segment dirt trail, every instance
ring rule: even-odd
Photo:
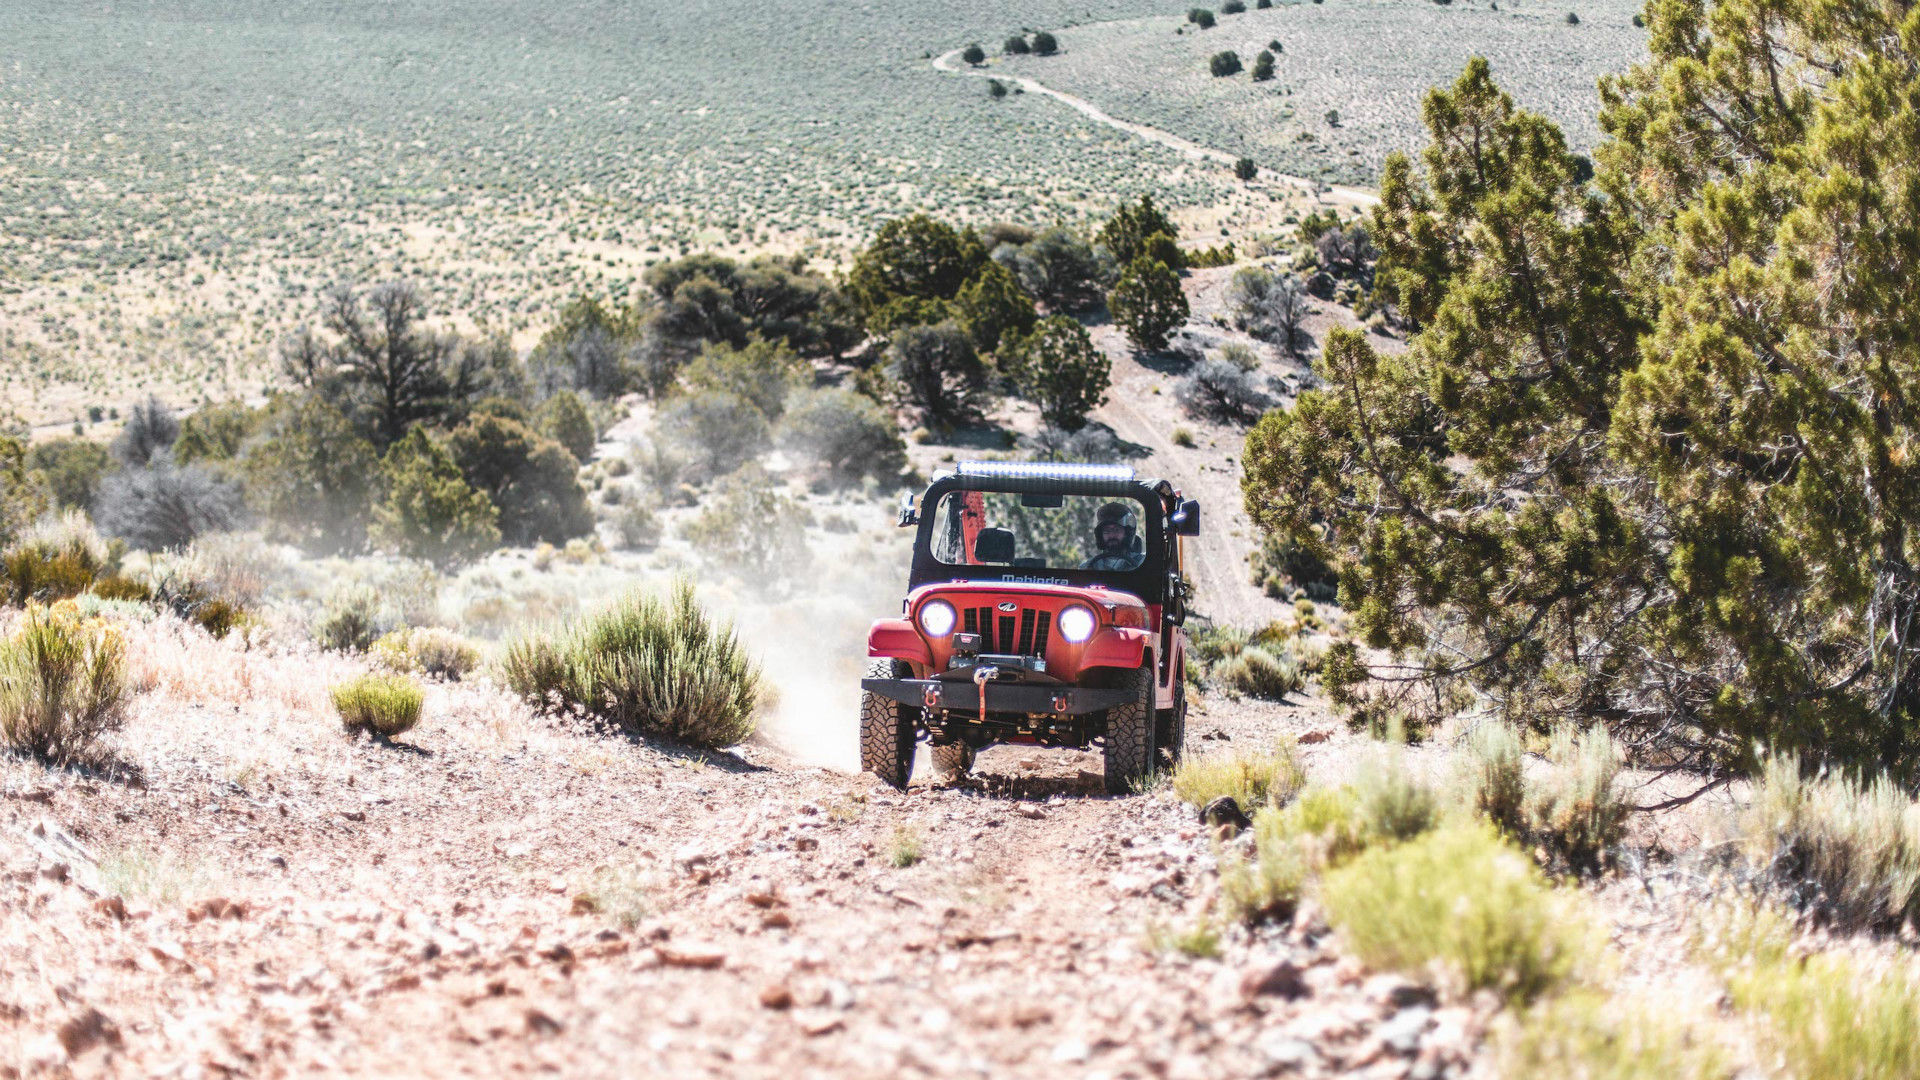
[[[965,66],[957,59],[966,51],[962,48],[937,56],[931,64],[942,72],[984,78],[994,78],[1019,85],[1028,92],[1043,95],[1062,102],[1096,122],[1172,149],[1192,159],[1233,165],[1240,155],[1205,146],[1163,130],[1113,116],[1086,99],[1048,87],[1035,79]],[[1326,186],[1312,179],[1263,170],[1254,184],[1267,183],[1293,187],[1315,194],[1323,202],[1364,208],[1378,204],[1377,196],[1364,190],[1341,186]]]
[[[435,686],[425,723],[403,748],[350,742],[300,687],[311,657],[262,661],[232,698],[197,689],[185,672],[221,672],[236,661],[210,644],[181,663],[179,688],[146,698],[122,745],[145,769],[144,786],[116,785],[0,758],[0,1075],[499,1075],[535,1069],[582,1076],[1243,1076],[1383,1055],[1375,1033],[1404,1013],[1405,992],[1364,982],[1317,937],[1279,932],[1227,942],[1221,960],[1194,960],[1146,944],[1153,927],[1189,928],[1213,889],[1213,847],[1185,810],[1163,797],[1103,798],[1094,754],[997,748],[960,784],[895,792],[867,779],[802,766],[764,747],[702,758],[539,721],[486,685]],[[1306,709],[1211,714],[1202,701],[1190,729],[1193,740],[1264,741],[1316,722]],[[1464,1039],[1442,1011],[1419,1014],[1411,1049],[1386,1054],[1406,1067]]]

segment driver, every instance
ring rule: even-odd
[[[1123,502],[1112,502],[1102,506],[1096,515],[1095,534],[1098,552],[1082,564],[1082,570],[1129,571],[1137,569],[1144,561],[1144,550],[1136,551],[1134,547],[1137,536],[1137,517],[1132,507]]]

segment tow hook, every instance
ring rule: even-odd
[[[987,709],[986,687],[989,682],[996,678],[999,672],[999,668],[992,666],[980,666],[975,669],[972,677],[978,691],[979,699],[980,720],[983,725],[986,721]]]

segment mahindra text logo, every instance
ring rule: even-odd
[[[1010,601],[1003,601],[998,604],[998,610],[1002,612],[1013,612],[1019,609],[1017,603]]]

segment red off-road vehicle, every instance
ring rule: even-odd
[[[1038,463],[968,462],[933,481],[916,506],[909,495],[900,513],[901,527],[918,526],[903,617],[879,620],[869,633],[870,676],[862,681],[861,765],[897,788],[909,783],[917,742],[927,741],[937,770],[952,775],[970,769],[976,751],[993,743],[1105,748],[1105,790],[1118,794],[1179,757],[1184,737],[1184,622],[1189,589],[1182,576],[1181,539],[1199,531],[1200,507],[1161,480],[1141,480],[1126,466]]]

